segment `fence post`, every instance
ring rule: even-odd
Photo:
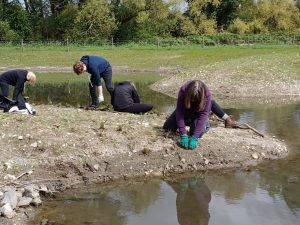
[[[204,36],[202,34],[202,48],[204,48]]]
[[[113,36],[111,39],[111,49],[113,49],[114,41]]]
[[[69,52],[69,42],[67,37],[67,52]]]
[[[21,44],[22,56],[24,53],[24,48],[23,37],[21,40]]]
[[[160,43],[159,42],[159,38],[157,38],[157,50],[159,47]]]

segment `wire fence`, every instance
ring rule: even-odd
[[[194,46],[205,47],[231,46],[258,45],[300,45],[300,34],[294,34],[250,35],[219,34],[221,35],[218,35],[191,36],[183,38],[158,38],[140,39],[136,38],[132,39],[120,39],[116,38],[106,39],[72,40],[71,39],[59,40],[23,40],[25,39],[17,40],[0,40],[0,47],[19,47],[23,52],[26,47],[34,48],[35,47],[63,47],[70,51],[72,47],[94,46],[106,48],[123,47],[137,47],[141,48],[145,47],[149,48],[161,48],[184,47]]]

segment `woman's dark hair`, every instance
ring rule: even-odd
[[[205,86],[203,82],[199,80],[194,80],[190,83],[189,83],[184,94],[184,104],[186,109],[190,109],[196,107],[194,108],[198,111],[203,111],[205,106]]]

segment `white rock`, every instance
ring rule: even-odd
[[[251,155],[253,159],[258,159],[259,157],[257,153],[254,153]]]
[[[210,161],[209,160],[205,158],[204,160],[204,164],[207,165],[208,165]]]
[[[42,202],[40,198],[38,197],[37,197],[33,199],[31,203],[32,205],[37,206],[41,204]]]
[[[48,189],[46,185],[40,185],[39,188],[39,192],[48,193]]]
[[[4,180],[15,180],[16,178],[14,175],[8,174],[4,176]]]
[[[0,211],[3,216],[9,218],[9,219],[13,218],[16,214],[9,203],[5,204],[5,205],[1,207]]]
[[[9,162],[5,162],[4,165],[5,169],[7,170],[12,169],[12,164]]]
[[[18,203],[18,207],[24,207],[29,206],[32,201],[32,198],[28,197],[22,197]]]
[[[97,171],[98,171],[100,167],[99,164],[96,164],[92,167]]]
[[[23,136],[18,136],[18,140],[23,140],[24,139]]]
[[[37,142],[33,142],[30,146],[35,148],[39,145],[38,144]]]
[[[1,206],[6,205],[4,204],[8,204],[10,205],[12,209],[16,208],[18,201],[17,193],[14,188],[11,188],[5,192],[4,191],[4,195],[3,198],[1,202]]]
[[[25,186],[24,196],[28,197],[35,198],[39,197],[39,192],[34,189],[36,188],[32,185],[29,185]]]

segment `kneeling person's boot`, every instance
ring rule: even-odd
[[[225,121],[225,128],[238,128],[239,124],[236,120],[235,122],[235,120],[231,114]]]

